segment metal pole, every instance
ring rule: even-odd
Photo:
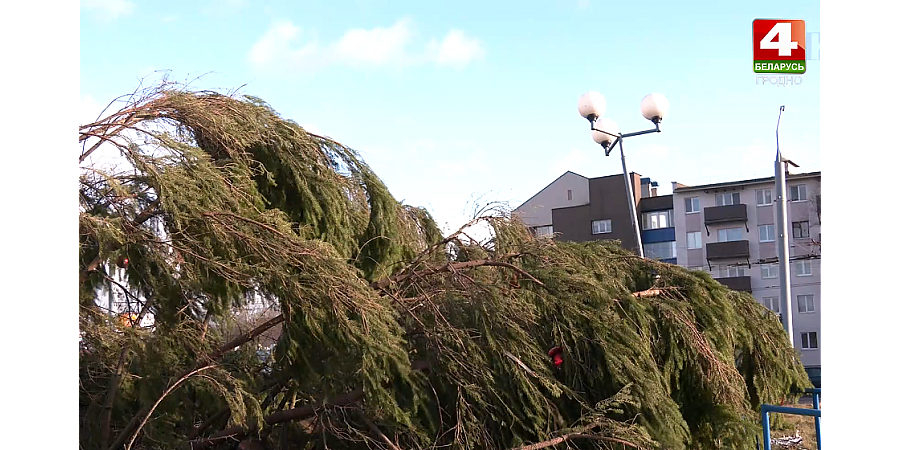
[[[641,258],[644,258],[644,253],[642,245],[642,241],[636,211],[634,193],[632,185],[632,181],[627,170],[624,153],[623,145],[622,143],[623,139],[619,138],[619,143],[624,177],[626,186],[628,203],[631,215],[631,220],[637,243],[638,253]]]
[[[763,438],[763,450],[771,450],[771,444],[770,427],[768,410],[764,407],[767,405],[763,405],[761,409],[762,420]]]
[[[113,311],[114,297],[113,289],[113,285],[112,281],[108,281],[108,314],[114,315]],[[109,264],[107,268],[107,273],[108,273],[115,277],[116,273],[112,269],[112,264]]]
[[[820,450],[821,446],[820,418],[819,416],[816,416],[815,419],[816,439],[817,443],[817,450]],[[820,411],[819,398],[819,393],[815,392],[813,395],[813,408]]]
[[[776,192],[776,225],[778,237],[777,241],[779,264],[781,313],[783,326],[787,334],[791,346],[795,348],[793,332],[791,292],[789,263],[789,245],[787,219],[785,166],[778,144],[778,126],[776,132],[775,188]],[[780,125],[781,111],[779,117],[779,127]],[[783,111],[783,105],[780,110]]]

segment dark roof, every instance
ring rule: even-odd
[[[605,178],[618,177],[618,174],[612,174],[614,175],[609,175],[598,177],[589,178],[592,179],[590,180]],[[638,175],[640,178],[640,174],[639,174],[635,172],[630,172],[631,175]]]
[[[649,212],[673,209],[673,195],[667,195],[641,198],[639,201],[639,206],[640,212]]]
[[[539,191],[523,202],[517,207],[512,211],[517,211],[522,206],[526,203],[545,190],[550,186],[567,174],[571,173],[571,174],[590,180],[604,178],[615,177],[619,176],[617,174],[604,176],[600,177],[588,178],[584,176],[571,171],[567,171],[561,175],[554,180]],[[641,176],[635,172],[629,172],[633,175]]]
[[[672,193],[686,192],[728,187],[767,182],[774,182],[774,175],[771,177],[761,178],[728,182],[715,183],[697,186],[688,186],[675,188]],[[814,172],[795,174],[787,174],[786,179],[810,178],[821,177],[821,172],[819,171]]]

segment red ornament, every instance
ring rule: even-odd
[[[563,362],[562,351],[561,347],[558,346],[553,348],[548,352],[548,356],[552,358],[553,363],[556,367],[560,367]]]
[[[123,255],[120,255],[117,259],[117,265],[121,268],[127,268],[127,267],[129,263],[129,259]]]

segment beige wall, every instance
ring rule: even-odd
[[[515,212],[528,226],[544,226],[552,224],[552,209],[573,206],[585,205],[589,203],[589,179],[571,172],[567,172],[517,208]],[[572,190],[572,200],[568,199],[568,190]]]

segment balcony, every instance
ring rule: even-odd
[[[709,236],[709,225],[740,222],[744,223],[749,233],[747,206],[746,204],[731,205],[708,207],[704,208],[704,224],[707,229],[707,233]]]
[[[751,276],[737,276],[735,277],[730,277],[716,278],[716,281],[729,288],[736,291],[745,292],[752,292],[751,285]]]
[[[706,258],[708,262],[712,260],[741,259],[745,259],[749,267],[750,261],[750,249],[748,240],[733,241],[712,243],[706,244]]]
[[[708,260],[735,259],[742,259],[751,257],[750,256],[749,240],[736,241],[711,243],[706,244],[706,255]]]

